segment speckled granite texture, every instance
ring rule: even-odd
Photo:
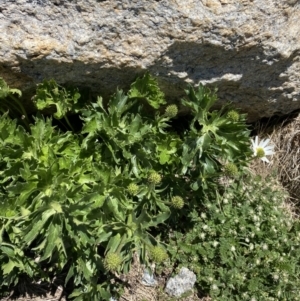
[[[114,92],[117,87],[127,89],[133,80],[147,70],[156,76],[169,101],[178,101],[183,95],[183,89],[189,83],[196,85],[200,82],[217,86],[219,90],[220,105],[229,99],[249,115],[249,120],[254,120],[264,116],[287,113],[300,108],[300,2],[295,0],[156,0],[101,0],[0,0],[0,75],[13,87],[18,87],[29,91],[39,82],[46,78],[55,78],[59,83],[90,87],[92,91],[104,96]]]

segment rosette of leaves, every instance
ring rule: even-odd
[[[11,116],[18,119],[19,120],[23,123],[27,130],[29,129],[29,121],[26,110],[21,102],[18,98],[22,96],[22,92],[18,89],[10,88],[1,76],[0,79],[0,112],[4,113],[8,111],[10,115]]]
[[[133,82],[129,91],[127,95],[131,98],[142,100],[140,99],[146,99],[147,103],[152,107],[158,110],[160,106],[166,103],[166,102],[164,98],[164,94],[159,88],[157,82],[154,77],[153,77],[148,73],[150,72],[146,72],[144,76],[140,78],[139,78],[134,82]]]
[[[64,118],[66,122],[69,129],[73,130],[73,127],[69,121],[67,114],[71,112],[72,113],[78,113],[81,107],[79,104],[80,95],[77,89],[67,89],[59,85],[52,79],[50,80],[45,80],[41,83],[37,85],[36,95],[34,96],[33,100],[36,107],[39,111],[45,111],[46,108],[51,111],[54,107],[55,111],[53,113],[54,118],[59,119]]]
[[[147,175],[153,166],[163,173],[164,169],[160,163],[157,145],[161,147],[166,136],[164,122],[142,116],[134,100],[127,102],[128,97],[119,90],[105,109],[100,100],[85,109],[83,117],[85,123],[82,133],[76,135],[71,132],[64,133],[52,126],[52,119],[36,118],[29,134],[6,116],[1,116],[0,125],[2,170],[0,180],[3,186],[0,197],[3,205],[0,218],[4,221],[2,230],[3,244],[17,245],[20,255],[18,259],[10,258],[1,253],[1,278],[8,289],[19,281],[18,277],[24,273],[31,277],[42,278],[48,280],[62,271],[67,272],[65,283],[74,282],[74,290],[71,296],[76,300],[109,299],[111,287],[110,274],[100,285],[98,279],[106,270],[100,258],[105,252],[119,252],[124,258],[120,268],[122,272],[128,271],[135,250],[146,263],[146,250],[157,242],[148,230],[163,223],[169,217],[170,212],[158,190],[150,189],[147,184]],[[133,200],[128,199],[128,185],[133,181],[144,185]],[[56,105],[63,107],[58,97]],[[51,91],[50,98],[55,91]]]
[[[192,183],[192,189],[197,190],[201,187],[205,189],[213,185],[213,179],[217,177],[222,170],[221,160],[235,161],[242,166],[246,165],[250,156],[251,152],[249,141],[249,133],[245,121],[245,116],[241,115],[239,121],[234,121],[226,117],[225,107],[218,111],[210,111],[217,99],[216,90],[212,91],[206,87],[200,85],[196,90],[191,86],[186,90],[187,98],[182,100],[183,107],[189,108],[193,118],[190,125],[190,130],[183,143],[183,151],[181,159],[183,164],[182,173],[184,174],[188,173],[188,177],[193,178],[198,177],[198,180]]]
[[[67,283],[71,278],[75,285],[75,290],[78,294],[77,300],[89,299],[94,295],[100,298],[109,297],[109,281],[97,286],[97,274],[99,270],[100,261],[97,257],[98,251],[96,244],[96,239],[106,247],[111,235],[103,229],[104,225],[111,222],[111,218],[116,215],[115,208],[103,208],[108,190],[114,187],[113,181],[119,182],[114,169],[100,162],[93,162],[93,156],[83,156],[78,137],[69,132],[62,133],[52,127],[50,119],[36,119],[31,128],[31,134],[27,133],[22,127],[18,126],[6,116],[0,116],[1,139],[1,148],[0,155],[2,160],[1,167],[0,181],[2,185],[0,218],[1,222],[1,251],[0,256],[2,287],[10,290],[12,286],[22,281],[20,277],[25,274],[29,277],[49,280],[56,274],[67,268]],[[52,269],[47,268],[49,263]]]

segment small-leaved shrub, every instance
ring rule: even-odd
[[[270,179],[263,183],[259,177],[255,179],[245,175],[242,179],[228,185],[222,194],[218,195],[208,194],[199,200],[203,207],[199,210],[192,210],[188,215],[188,221],[193,225],[189,231],[175,231],[169,238],[170,250],[173,265],[178,265],[178,269],[183,266],[188,267],[196,273],[198,287],[200,291],[211,296],[212,300],[224,301],[239,300],[267,300],[271,301],[286,300],[299,300],[299,267],[300,255],[299,251],[300,241],[299,223],[294,221],[290,212],[286,211],[284,201],[286,197],[282,190],[278,189]]]

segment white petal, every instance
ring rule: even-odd
[[[270,163],[270,161],[265,157],[261,158],[261,160],[265,162]]]
[[[266,150],[265,155],[272,155],[276,153],[272,151],[271,151],[267,151]]]
[[[270,140],[271,139],[265,139],[261,141],[261,143],[262,147],[263,147],[267,146]]]
[[[267,150],[273,150],[274,148],[274,146],[270,145],[269,145],[264,148]]]

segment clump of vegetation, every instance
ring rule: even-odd
[[[170,236],[168,242],[173,265],[175,261],[180,269],[183,266],[188,267],[196,273],[199,288],[210,295],[212,299],[225,301],[234,300],[299,300],[297,285],[299,285],[299,248],[300,242],[299,223],[295,221],[289,212],[284,210],[286,196],[282,191],[275,187],[274,182],[270,179],[264,183],[260,177],[256,178],[246,176],[228,185],[222,194],[216,196],[209,193],[198,199],[202,206],[189,212],[185,223],[190,224],[190,229],[179,229]]]
[[[259,178],[256,182],[246,169],[254,155],[244,115],[226,107],[218,111],[211,110],[217,99],[216,93],[201,85],[196,89],[189,85],[181,105],[190,111],[192,118],[188,127],[181,134],[172,130],[171,121],[177,118],[178,108],[174,105],[165,106],[166,101],[154,78],[147,74],[134,82],[127,93],[119,89],[106,104],[100,96],[95,102],[82,104],[78,90],[69,90],[59,86],[52,80],[39,84],[34,99],[37,109],[54,108],[53,116],[45,116],[39,113],[30,120],[26,117],[17,120],[13,114],[16,106],[6,99],[17,91],[11,90],[4,81],[0,82],[7,92],[0,95],[5,101],[0,118],[0,264],[0,291],[5,294],[22,282],[24,274],[34,281],[49,281],[58,275],[64,275],[64,284],[72,283],[72,291],[69,297],[75,300],[106,300],[121,293],[122,281],[116,281],[116,274],[125,274],[129,271],[134,255],[147,266],[154,262],[158,265],[187,266],[195,271],[201,292],[215,300],[298,300],[298,295],[294,288],[299,286],[298,222],[290,218],[281,208],[283,196]],[[82,130],[75,132],[68,118],[69,113],[76,113],[82,121]],[[53,118],[62,121],[64,131],[53,124]],[[149,111],[144,108],[145,103],[153,109]]]

